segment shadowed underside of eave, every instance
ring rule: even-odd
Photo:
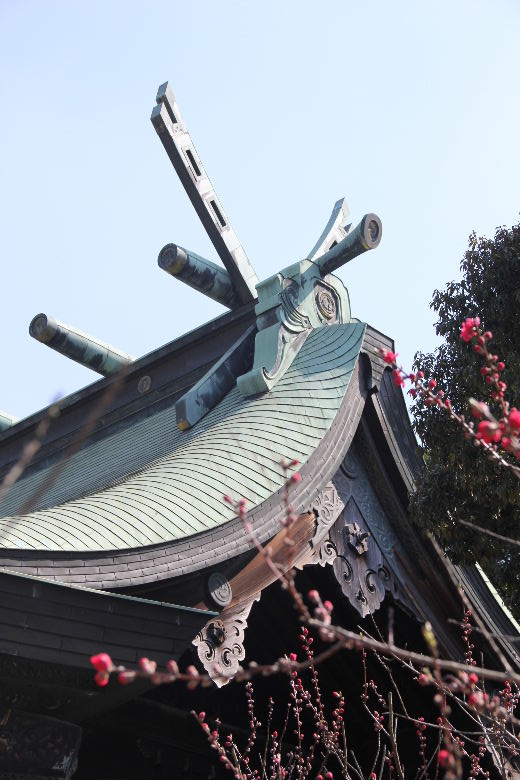
[[[2,513],[11,515],[0,520],[0,545],[4,550],[23,551],[84,552],[134,549],[176,541],[217,528],[233,518],[235,512],[221,500],[224,493],[246,498],[252,510],[263,503],[283,485],[283,476],[279,465],[280,457],[296,458],[304,465],[333,423],[351,379],[363,342],[366,327],[358,322],[321,328],[311,333],[287,373],[269,394],[244,399],[235,388],[192,430],[180,434],[175,427],[175,408],[169,407],[100,443],[105,460],[111,448],[119,452],[126,449],[130,462],[134,456],[133,449],[143,447],[149,451],[163,452],[167,440],[168,452],[125,480],[83,497],[20,516],[10,513],[25,500],[32,486],[22,480],[5,502]],[[96,447],[90,447],[67,470],[72,485],[83,472],[96,468]]]

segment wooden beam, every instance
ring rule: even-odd
[[[180,112],[170,85],[167,82],[159,87],[156,99],[157,103],[152,112],[151,121],[186,192],[219,256],[230,276],[231,280],[242,303],[247,303],[256,299],[257,276],[218,198],[195,148]]]

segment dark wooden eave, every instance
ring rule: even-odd
[[[135,665],[140,656],[150,654],[163,667],[170,658],[177,659],[190,643],[196,633],[213,613],[167,603],[58,583],[39,578],[1,570],[0,575],[0,654],[77,668],[91,670],[90,657],[102,650],[110,654],[115,663]]]

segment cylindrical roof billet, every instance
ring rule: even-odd
[[[86,367],[91,369],[104,376],[109,376],[115,374],[125,366],[133,362],[134,358],[76,329],[59,322],[44,313],[40,313],[34,317],[29,326],[29,332],[32,337],[64,355]]]
[[[313,261],[318,265],[322,276],[332,273],[340,267],[366,251],[376,248],[380,242],[382,234],[382,223],[377,215],[370,213],[365,215],[359,224],[341,241],[334,247],[320,257]]]
[[[224,306],[231,309],[237,308],[242,302],[235,289],[227,271],[210,261],[192,252],[174,244],[168,244],[159,252],[158,263],[163,270]]]

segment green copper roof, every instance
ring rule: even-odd
[[[174,405],[121,429],[99,442],[92,443],[76,454],[57,485],[52,486],[38,510],[24,516],[13,514],[47,476],[44,469],[19,481],[3,502],[0,523],[0,548],[73,551],[119,550],[162,543],[186,537],[221,525],[235,516],[233,510],[222,501],[223,493],[247,498],[249,508],[260,504],[284,484],[279,462],[282,457],[298,458],[303,465],[316,448],[333,421],[348,386],[363,340],[365,325],[360,322],[323,327],[311,332],[290,368],[275,387],[265,395],[243,398],[236,387],[193,429],[180,433],[176,426]]]

